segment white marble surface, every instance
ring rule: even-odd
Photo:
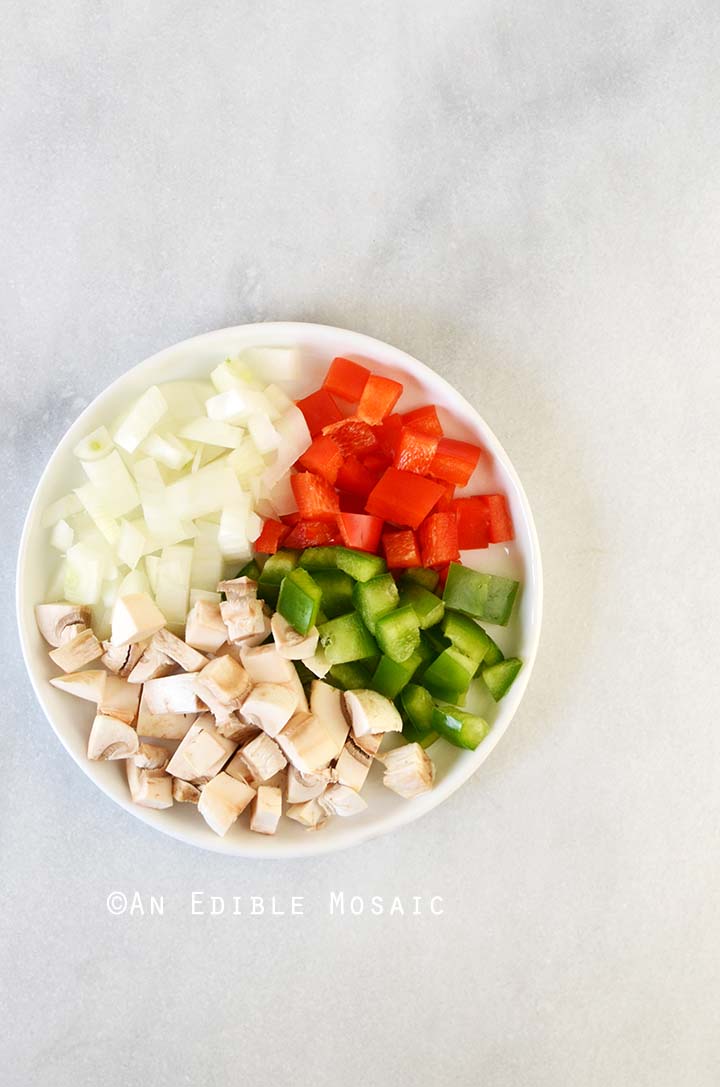
[[[2,9],[2,399],[6,704],[2,727],[2,1082],[11,1087],[239,1082],[406,1085],[715,1087],[719,1064],[718,865],[718,413],[720,338],[717,102],[720,19],[713,0],[563,3],[556,0],[375,2],[27,4],[11,0]],[[547,605],[542,651],[527,697],[509,734],[478,775],[435,814],[401,833],[344,854],[287,865],[228,863],[156,836],[107,801],[72,765],[40,714],[16,652],[11,595],[16,542],[32,487],[57,438],[81,406],[122,371],[157,348],[208,328],[266,318],[312,319],[357,328],[405,347],[453,379],[499,433],[527,485],[544,547]],[[364,895],[445,896],[443,917],[328,917],[329,890]],[[305,895],[304,917],[192,917],[190,890],[219,895]],[[165,916],[109,916],[104,901],[110,891],[165,895]]]

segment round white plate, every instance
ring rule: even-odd
[[[159,352],[120,377],[86,408],[56,447],[41,478],[28,511],[20,546],[17,579],[17,606],[22,649],[36,694],[54,731],[81,769],[110,797],[137,818],[171,836],[200,847],[235,856],[286,858],[330,852],[378,836],[420,817],[439,804],[475,772],[506,731],[526,689],[536,655],[542,613],[542,577],[539,544],[530,508],[519,479],[501,444],[474,408],[438,374],[399,349],[359,333],[321,325],[298,323],[263,323],[230,328],[204,334]],[[488,695],[481,708],[493,728],[475,752],[461,751],[440,740],[429,750],[438,771],[433,791],[408,801],[389,791],[381,784],[381,768],[376,764],[363,791],[369,807],[359,816],[331,819],[321,831],[310,832],[284,818],[275,837],[252,834],[242,816],[224,839],[214,835],[192,805],[177,805],[159,812],[131,804],[122,762],[90,762],[84,752],[94,707],[54,689],[48,681],[54,670],[34,620],[33,605],[42,601],[54,563],[46,531],[41,525],[42,512],[52,502],[83,481],[72,448],[91,430],[114,419],[130,401],[151,385],[171,380],[206,377],[216,364],[248,347],[297,345],[303,351],[304,371],[302,383],[290,395],[303,395],[319,385],[330,361],[337,355],[347,356],[403,383],[406,389],[397,409],[405,411],[424,403],[435,403],[448,436],[480,443],[492,456],[482,459],[466,493],[504,492],[508,497],[517,536],[514,543],[462,554],[465,563],[482,571],[518,577],[522,585],[509,626],[488,628],[505,652],[522,658],[525,665],[506,697],[495,707]]]

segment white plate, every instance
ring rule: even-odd
[[[398,349],[361,334],[327,326],[299,323],[269,323],[241,326],[208,333],[163,350],[125,373],[90,404],[66,433],[48,462],[28,511],[20,546],[17,580],[17,604],[21,642],[30,678],[47,718],[67,751],[101,790],[137,818],[182,841],[228,855],[276,858],[297,857],[333,851],[378,836],[419,818],[444,800],[478,769],[505,732],[524,694],[536,656],[542,613],[542,578],[539,545],[530,507],[519,479],[501,444],[473,407],[438,374]],[[353,358],[404,383],[405,391],[398,408],[404,411],[428,402],[437,405],[448,436],[479,442],[492,456],[482,459],[466,493],[503,491],[508,497],[516,531],[515,543],[463,554],[464,563],[487,572],[516,576],[523,584],[509,626],[489,630],[506,652],[522,657],[525,666],[506,697],[495,707],[488,696],[481,706],[493,728],[476,752],[461,751],[440,740],[429,750],[438,770],[434,790],[408,802],[382,787],[380,767],[376,765],[363,791],[369,806],[360,816],[332,819],[322,830],[310,833],[284,817],[276,837],[253,834],[242,817],[223,839],[211,832],[192,805],[177,805],[163,812],[146,809],[130,803],[122,762],[90,762],[86,756],[86,740],[93,714],[92,706],[56,690],[47,681],[54,672],[46,646],[35,626],[33,607],[44,598],[52,561],[47,532],[40,524],[44,508],[82,481],[72,449],[85,434],[116,417],[124,406],[154,383],[185,378],[205,377],[218,362],[249,346],[299,345],[306,360],[306,374],[296,396],[317,388],[331,359],[338,355]]]

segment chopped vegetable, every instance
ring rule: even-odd
[[[382,543],[388,567],[392,569],[396,569],[421,566],[421,557],[414,531],[408,529],[382,533]]]
[[[433,626],[442,620],[445,610],[445,606],[442,600],[429,590],[418,584],[405,584],[400,593],[400,606],[411,606],[415,612],[421,631]]]
[[[343,418],[342,412],[329,392],[325,389],[320,389],[297,402],[297,406],[303,414],[312,438],[322,432],[326,426],[339,421]]]
[[[447,563],[460,561],[458,542],[457,523],[455,514],[450,512],[436,512],[427,517],[418,528],[418,537],[423,565],[427,567],[439,566]]]
[[[254,542],[255,551],[266,554],[274,554],[279,548],[282,542],[288,533],[288,528],[279,521],[271,519],[266,519],[260,535]]]
[[[372,689],[377,691],[390,699],[395,699],[400,693],[409,684],[421,662],[421,656],[416,651],[405,662],[396,662],[386,655],[382,656],[373,674],[370,685]]]
[[[316,623],[322,594],[320,588],[307,571],[301,568],[295,568],[283,578],[280,588],[277,609],[293,628],[301,634],[306,634]]]
[[[455,706],[444,705],[435,708],[433,712],[432,725],[435,731],[454,745],[463,748],[474,750],[486,736],[489,731],[489,724],[481,717],[465,711]]]
[[[480,573],[453,562],[450,566],[444,591],[443,598],[447,606],[472,616],[482,621],[504,625],[508,623],[519,586],[517,581],[495,575]]]
[[[338,548],[336,561],[337,567],[347,573],[356,581],[367,581],[385,572],[386,568],[385,561],[379,556],[367,554],[359,551],[346,548]]]
[[[446,701],[457,701],[465,696],[476,671],[476,663],[457,649],[451,646],[443,651],[426,669],[423,675],[423,684],[434,697]]]
[[[439,438],[443,436],[443,430],[438,417],[436,409],[434,405],[426,405],[406,413],[401,416],[402,422],[406,427],[410,427],[417,431]]]
[[[324,479],[309,472],[305,472],[292,475],[291,482],[293,491],[301,517],[309,521],[328,521],[334,524],[339,512],[339,502],[334,488]]]
[[[346,572],[336,569],[312,569],[313,579],[321,589],[322,594],[321,607],[326,616],[331,619],[349,612],[353,609],[353,588],[356,583]]]
[[[403,387],[400,383],[388,378],[371,373],[366,382],[357,409],[357,417],[370,424],[377,425],[391,412],[403,392]]]
[[[382,477],[368,497],[366,508],[368,512],[395,524],[408,526],[417,529],[444,491],[441,485],[417,475],[391,467],[386,470]]]
[[[478,665],[485,658],[491,643],[491,639],[482,628],[471,618],[458,612],[447,609],[442,624],[442,631],[454,646]]]
[[[323,383],[324,387],[331,393],[350,403],[356,403],[360,400],[367,381],[371,372],[364,366],[343,357],[336,357],[332,362]]]
[[[477,465],[481,451],[480,447],[469,443],[443,437],[439,440],[436,452],[429,470],[431,475],[443,480],[461,486],[467,485]]]
[[[377,645],[358,613],[352,613],[329,620],[319,626],[320,641],[326,657],[332,666],[360,660],[373,656],[377,651]]]
[[[517,658],[509,658],[483,668],[481,674],[483,680],[495,701],[499,701],[508,691],[522,667],[522,662]]]
[[[398,589],[393,578],[389,573],[372,578],[366,582],[359,581],[355,583],[352,596],[353,602],[369,631],[374,634],[377,621],[385,615],[397,608],[399,599]]]
[[[320,434],[314,438],[312,443],[299,459],[298,465],[311,473],[320,476],[331,484],[335,484],[339,471],[343,465],[343,455],[339,446],[331,437]]]
[[[394,466],[399,469],[421,474],[425,474],[429,472],[438,444],[438,438],[408,426],[403,426],[394,453]]]
[[[383,527],[383,521],[379,518],[367,514],[357,513],[340,512],[337,517],[337,522],[343,542],[347,548],[373,553],[377,552]]]
[[[375,626],[375,635],[381,651],[393,660],[401,663],[405,661],[415,652],[419,644],[419,625],[417,616],[412,606],[404,606],[397,609],[377,620]]]

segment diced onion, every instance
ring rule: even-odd
[[[157,580],[160,561],[160,557],[156,555],[147,555],[144,559],[146,573],[150,586],[153,595],[155,595],[157,588]]]
[[[219,525],[207,521],[199,520],[195,526],[197,533],[194,542],[191,575],[191,583],[194,588],[210,591],[214,591],[222,576],[223,560],[218,541]]]
[[[123,520],[120,524],[120,533],[116,548],[116,552],[118,559],[133,571],[143,555],[147,540],[145,535],[134,523]]]
[[[280,445],[282,440],[280,434],[276,429],[267,415],[251,415],[248,419],[247,424],[250,435],[258,451],[262,455],[275,451]]]
[[[163,612],[169,624],[179,626],[184,624],[188,609],[191,569],[194,549],[188,545],[177,545],[164,548],[161,555],[156,577],[155,597],[158,608]]]
[[[137,486],[117,450],[113,450],[109,455],[96,461],[83,461],[83,467],[90,481],[99,493],[99,500],[105,515],[114,518],[125,516],[139,505],[140,499]]]
[[[75,456],[82,460],[93,461],[105,456],[113,449],[112,437],[106,427],[101,426],[89,434],[76,445],[73,451]]]
[[[170,509],[174,515],[185,520],[193,520],[221,510],[223,506],[228,475],[226,457],[201,468],[196,473],[178,480],[167,488],[167,497]]]
[[[250,511],[250,496],[243,491],[234,473],[228,468],[225,490],[225,500],[222,510],[218,538],[218,542],[221,553],[226,560],[238,561],[250,558],[251,550],[247,532],[247,522]]]
[[[197,588],[191,588],[189,595],[189,605],[191,609],[197,601],[205,601],[219,604],[222,598],[220,593]]]
[[[152,433],[141,444],[141,451],[160,463],[173,470],[180,470],[192,460],[193,454],[180,439],[169,433],[161,435]]]
[[[301,374],[301,355],[296,347],[254,347],[243,350],[239,357],[239,363],[249,367],[268,382],[294,382]]]
[[[150,594],[151,588],[148,576],[142,568],[142,566],[131,571],[120,581],[117,596],[122,597],[139,593],[143,593]]]
[[[106,566],[105,561],[98,551],[85,541],[74,545],[67,553],[64,577],[64,599],[71,603],[93,605],[99,602]]]
[[[202,416],[185,424],[180,431],[180,437],[210,445],[233,449],[237,448],[243,437],[243,430],[230,424]]]
[[[259,381],[250,369],[237,361],[226,359],[213,370],[210,376],[212,383],[219,393],[235,388],[247,388],[260,387]]]
[[[46,508],[43,515],[42,522],[43,527],[51,527],[62,519],[66,519],[81,511],[82,507],[82,503],[74,492],[59,499]]]
[[[64,553],[72,546],[74,538],[74,531],[71,525],[65,520],[60,520],[54,526],[51,533],[50,540],[51,546],[62,553]]]
[[[153,386],[139,397],[115,432],[115,442],[128,452],[133,453],[143,440],[154,428],[167,411],[168,407],[167,401],[157,386]]]
[[[262,392],[246,387],[234,387],[209,399],[206,403],[207,415],[209,419],[232,424],[239,424],[245,422],[251,415],[260,414],[268,414],[270,404]]]

